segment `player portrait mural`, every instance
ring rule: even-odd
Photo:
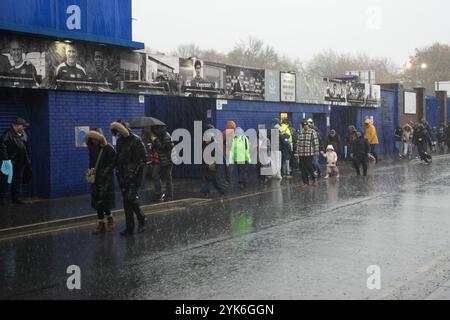
[[[45,75],[45,45],[37,41],[33,41],[28,38],[15,35],[3,35],[0,41],[0,86],[6,87],[25,88],[41,88]]]
[[[265,70],[260,69],[256,69],[234,66],[226,66],[226,84],[227,98],[233,99],[250,100],[264,100],[265,96]]]

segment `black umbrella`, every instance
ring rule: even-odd
[[[155,118],[149,117],[139,117],[131,120],[130,124],[130,128],[134,129],[139,128],[148,128],[158,126],[166,126],[166,124],[159,120]]]

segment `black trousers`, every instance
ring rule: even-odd
[[[368,166],[368,160],[366,159],[360,159],[354,158],[353,161],[353,165],[355,169],[358,176],[362,175],[361,174],[360,168],[362,165],[364,177],[365,176],[367,176]]]
[[[10,187],[11,194],[11,198],[13,202],[18,200],[22,183],[23,179],[23,175],[25,167],[25,165],[20,166],[20,165],[13,164],[13,178],[12,183]],[[7,176],[4,175],[0,173],[0,199],[3,199],[3,194],[6,194],[8,191]]]
[[[423,144],[418,144],[418,152],[421,160],[427,162],[429,162],[428,147],[430,147],[426,144],[425,144],[421,143]]]
[[[309,184],[309,180],[310,176],[313,180],[317,179],[317,173],[314,167],[313,161],[314,157],[313,156],[309,156],[305,157],[304,156],[300,156],[299,160],[300,164],[300,169],[302,173],[302,180],[304,184]]]
[[[124,188],[126,189],[122,189],[123,205],[125,213],[126,219],[126,229],[132,231],[134,230],[135,224],[134,215],[136,215],[139,225],[144,225],[146,220],[138,201],[139,199],[137,192],[137,189],[133,188],[128,189]]]
[[[154,165],[152,170],[152,178],[154,183],[155,191],[155,196],[159,198],[162,196],[162,181],[165,185],[165,194],[168,199],[173,199],[173,186],[172,169],[172,165],[164,166],[158,165]]]

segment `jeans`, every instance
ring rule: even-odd
[[[283,160],[282,167],[282,175],[285,176],[289,176],[290,174],[290,160],[285,160],[284,162]]]
[[[172,169],[172,165],[165,166],[157,165],[153,166],[152,178],[154,182],[155,190],[155,197],[160,198],[162,195],[162,186],[161,182],[165,182],[165,194],[168,199],[173,199],[173,192]]]
[[[403,142],[401,141],[396,141],[395,143],[395,147],[398,152],[399,156],[400,155],[402,154],[404,149],[403,146]]]
[[[201,190],[201,193],[206,194],[210,194],[213,187],[221,194],[223,195],[225,192],[225,187],[223,183],[219,181],[218,180],[216,176],[214,179],[205,178],[203,186]]]
[[[314,171],[317,172],[318,176],[321,176],[321,172],[319,160],[319,156],[317,155],[316,154],[313,158],[313,163]]]

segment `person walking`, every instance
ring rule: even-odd
[[[283,135],[282,133],[282,145],[281,149],[282,155],[282,177],[285,178],[291,178],[290,166],[290,162],[292,157],[292,149],[291,140],[290,142],[291,137],[288,133],[284,133]]]
[[[329,145],[333,146],[334,150],[339,158],[341,158],[341,153],[342,149],[341,140],[339,136],[336,131],[337,130],[332,129],[330,132],[330,133],[327,138],[326,145],[329,146]]]
[[[236,123],[235,122],[230,120],[231,121],[227,121],[226,129],[223,132],[223,151],[225,167],[225,183],[230,186],[232,177],[233,167],[231,164],[227,164],[227,161],[233,140],[235,131],[237,127]]]
[[[362,166],[364,176],[367,176],[368,168],[368,162],[369,158],[375,159],[370,153],[370,146],[368,140],[364,138],[361,132],[356,132],[356,138],[353,143],[351,150],[352,150],[353,167],[354,167],[358,176],[360,176],[361,172],[360,170]]]
[[[401,157],[402,159],[403,147],[403,140],[402,142],[403,134],[403,128],[400,126],[398,126],[395,130],[394,135],[395,143],[395,147],[398,153],[400,159]]]
[[[351,147],[356,137],[357,130],[355,126],[352,125],[348,127],[346,136],[345,137],[344,156],[345,160],[352,160],[350,154],[351,156]]]
[[[318,174],[314,167],[313,161],[315,156],[319,155],[320,150],[319,139],[317,132],[310,127],[309,123],[305,122],[302,125],[303,129],[298,139],[297,143],[295,147],[295,153],[299,155],[299,158],[302,175],[302,179],[304,186],[309,185],[309,179],[312,179],[314,185],[317,185]]]
[[[444,123],[441,123],[441,124],[438,131],[437,137],[437,141],[438,145],[437,146],[438,151],[440,154],[444,154],[445,153],[445,149],[447,138],[447,133],[446,128]]]
[[[365,132],[365,137],[368,141],[370,146],[370,151],[371,155],[375,158],[375,162],[378,163],[379,160],[376,151],[376,147],[379,143],[376,127],[375,127],[370,119],[366,119],[365,122],[366,131]]]
[[[404,159],[410,159],[412,155],[412,147],[413,133],[413,129],[410,124],[406,124],[403,128],[402,140],[403,146],[403,150],[401,158]]]
[[[152,161],[152,179],[155,187],[153,199],[156,201],[169,202],[173,200],[173,179],[172,175],[173,167],[172,157],[171,157],[174,144],[170,135],[167,131],[167,126],[153,126],[149,132],[149,136],[152,146],[151,163]],[[165,186],[165,192],[162,191],[162,181]]]
[[[120,234],[123,236],[128,236],[134,234],[135,225],[134,216],[135,214],[138,221],[138,233],[144,233],[146,225],[146,219],[139,204],[139,198],[138,193],[142,183],[144,170],[147,160],[146,149],[142,140],[129,129],[127,124],[123,121],[118,121],[111,124],[110,128],[111,134],[117,138],[116,153],[116,173],[119,183],[122,195],[124,208],[126,219],[126,228]]]
[[[250,145],[248,137],[245,136],[243,129],[238,127],[236,129],[231,148],[229,154],[229,158],[227,162],[228,166],[232,165],[236,165],[238,170],[238,180],[239,186],[242,190],[247,187],[247,170],[246,166],[251,162],[250,151]]]
[[[427,129],[423,124],[419,124],[416,130],[414,135],[414,139],[413,143],[417,146],[419,155],[421,161],[423,161],[427,164],[430,164],[432,161],[432,157],[429,151],[431,148],[432,140],[431,142],[431,137],[428,130]]]
[[[322,155],[326,158],[327,162],[327,170],[326,175],[323,179],[329,179],[330,175],[335,174],[337,179],[339,179],[340,175],[339,170],[337,164],[338,160],[338,156],[333,146],[332,145],[328,145],[328,146],[325,154],[322,150]]]
[[[201,189],[202,194],[207,197],[211,194],[211,189],[214,187],[221,195],[225,195],[225,187],[223,183],[219,179],[217,167],[217,162],[210,163],[206,163],[204,158],[203,163],[203,185]],[[207,133],[203,142],[203,154],[205,154],[205,150],[208,146],[212,146],[212,151],[210,155],[214,160],[215,156],[215,151],[219,146],[214,137],[214,133]],[[214,126],[208,125],[205,130],[215,130]]]
[[[325,147],[324,146],[323,142],[322,135],[320,132],[319,128],[314,125],[313,119],[309,118],[307,121],[310,127],[316,132],[319,142],[319,150],[324,150]],[[313,162],[314,168],[318,175],[318,178],[320,178],[322,174],[319,161],[319,153],[317,153],[313,158]]]
[[[449,122],[446,128],[446,139],[447,151],[449,154],[450,150],[450,124]]]
[[[86,134],[86,142],[89,152],[89,168],[94,170],[94,179],[90,181],[91,185],[91,207],[97,211],[98,222],[96,228],[91,234],[98,235],[108,232],[112,232],[115,227],[115,221],[111,211],[115,206],[115,194],[114,171],[116,163],[116,153],[113,147],[107,141],[104,135],[100,132],[93,130]]]
[[[3,174],[0,173],[0,204],[4,204],[3,194],[8,191],[8,184],[12,185],[10,188],[12,204],[23,205],[23,201],[19,199],[20,191],[22,183],[28,183],[31,178],[31,159],[30,155],[28,137],[25,130],[30,126],[27,121],[19,117],[11,126],[8,130],[6,130],[0,138],[0,162]]]

